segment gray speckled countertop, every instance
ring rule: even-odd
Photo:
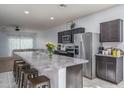
[[[116,58],[123,57],[124,55],[122,55],[118,57],[118,56],[106,55],[100,54],[96,54],[96,56],[99,56],[110,57]]]
[[[14,53],[23,59],[28,63],[32,65],[33,67],[37,68],[41,67],[39,68],[46,68],[59,69],[64,68],[70,66],[76,65],[79,64],[83,64],[88,62],[88,60],[75,58],[63,56],[54,54],[52,58],[49,58],[48,54],[47,54],[43,52],[39,54],[40,53],[34,52],[16,52]]]

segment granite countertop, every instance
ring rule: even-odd
[[[40,53],[34,52],[15,52],[14,54],[22,58],[23,59],[28,63],[34,67],[38,69],[44,68],[45,70],[45,68],[58,69],[64,68],[75,65],[87,63],[88,61],[89,60],[75,58],[63,56],[54,54],[52,58],[49,58],[48,54],[44,53],[45,52]]]
[[[118,56],[106,55],[100,54],[96,54],[96,56],[99,56],[110,57],[116,58],[123,57],[124,55],[122,55],[118,57]]]

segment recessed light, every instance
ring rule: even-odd
[[[29,14],[29,11],[24,11],[25,14]]]
[[[50,17],[50,20],[54,20],[54,17]]]

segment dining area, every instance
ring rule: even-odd
[[[47,50],[41,49],[29,49],[27,50],[14,50],[13,53],[14,62],[13,69],[13,74],[14,80],[18,88],[81,88],[83,87],[82,70],[82,65],[88,62],[88,60],[75,58],[65,56],[54,54],[53,53],[52,57],[49,57],[49,54]]]

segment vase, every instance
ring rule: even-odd
[[[53,52],[51,51],[49,51],[49,58],[52,58]]]

